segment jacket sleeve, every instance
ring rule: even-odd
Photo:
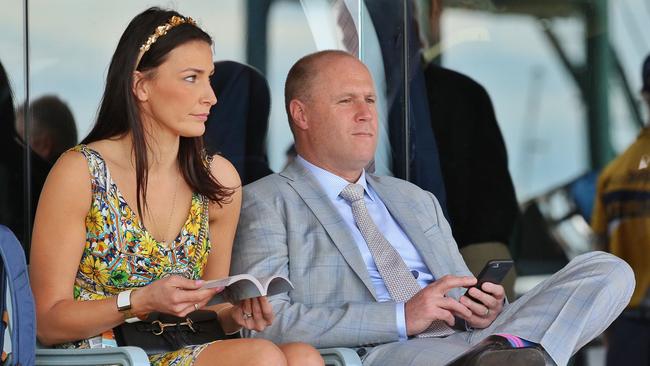
[[[296,301],[291,292],[274,296],[269,299],[275,313],[274,323],[262,332],[245,331],[246,335],[269,339],[277,343],[282,343],[299,341],[309,343],[317,347],[356,347],[389,342],[398,340],[395,303],[391,302],[342,302],[336,305],[315,303],[309,304]],[[274,196],[272,187],[266,186],[267,190],[244,189],[244,196],[240,220],[233,249],[231,270],[232,274],[249,273],[260,276],[276,274],[287,276],[296,285],[300,280],[302,286],[309,281],[312,285],[307,292],[315,293],[335,288],[345,291],[345,281],[334,273],[330,278],[295,278],[290,271],[290,256],[298,253],[289,253],[289,248],[297,248],[301,245],[310,245],[306,238],[302,243],[289,243],[287,232],[287,215],[285,209],[288,199],[279,194]],[[317,288],[319,283],[323,284],[322,289]]]

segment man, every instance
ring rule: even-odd
[[[296,160],[281,173],[266,177],[246,187],[232,263],[232,273],[250,272],[262,275],[280,273],[288,276],[296,287],[290,293],[271,298],[276,314],[276,321],[263,332],[251,335],[283,342],[298,339],[320,347],[356,347],[366,365],[442,365],[460,356],[454,364],[477,361],[516,365],[544,364],[546,355],[542,348],[560,365],[564,365],[573,352],[605,329],[626,304],[633,290],[634,280],[629,267],[619,259],[604,253],[590,253],[577,258],[573,263],[512,304],[504,305],[504,292],[501,285],[486,283],[481,290],[473,288],[468,292],[480,302],[474,302],[461,294],[476,283],[462,260],[437,200],[433,195],[399,179],[365,174],[364,167],[374,155],[377,128],[373,82],[366,67],[354,57],[342,51],[322,51],[300,59],[290,70],[285,87],[286,106],[298,153]],[[513,350],[510,344],[530,346]],[[503,337],[490,335],[503,332]]]
[[[635,142],[605,168],[598,180],[597,191],[592,218],[592,226],[602,243],[603,248],[627,261],[634,270],[638,285],[627,308],[608,330],[608,338],[607,365],[629,364],[634,365],[650,365],[650,268],[650,257],[648,253],[650,246],[650,174],[650,129],[647,124],[639,133]],[[643,84],[641,95],[646,105],[650,110],[650,55],[642,65],[642,76]]]

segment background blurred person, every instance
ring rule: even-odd
[[[29,129],[30,137],[30,147],[43,159],[53,164],[60,155],[77,143],[77,132],[74,117],[67,104],[56,96],[52,95],[46,95],[32,101],[29,105],[29,114],[31,118],[31,124]],[[17,110],[16,119],[16,130],[21,139],[25,142],[25,126],[24,109],[21,105]]]
[[[606,167],[598,178],[597,190],[592,219],[592,226],[603,248],[627,261],[634,271],[637,285],[629,305],[608,330],[607,365],[650,365],[650,298],[647,293],[650,286],[650,168],[650,129],[647,124],[639,133],[636,141]],[[641,95],[646,106],[650,109],[650,55],[643,62],[642,71],[643,84]]]

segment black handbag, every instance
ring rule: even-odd
[[[187,346],[204,344],[227,337],[219,322],[215,312],[208,310],[197,310],[183,318],[163,313],[152,313],[143,321],[132,323],[125,323],[113,329],[114,335],[118,346],[136,346],[141,348],[149,355],[175,351]]]
[[[217,314],[213,311],[207,310],[196,310],[183,318],[163,313],[152,313],[143,321],[132,323],[124,323],[112,329],[118,346],[136,346],[141,348],[149,355],[175,351],[187,346],[205,344],[213,341],[228,338],[218,320]],[[198,259],[202,244],[207,234],[208,220],[208,199],[203,197],[201,218],[202,222],[194,255],[187,268],[187,273],[183,274],[188,278],[192,278],[191,273]]]

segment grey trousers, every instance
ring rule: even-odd
[[[591,252],[577,257],[562,269],[515,301],[505,306],[503,311],[488,328],[457,333],[445,338],[416,339],[379,345],[371,349],[363,359],[363,364],[368,366],[399,365],[425,366],[446,364],[488,336],[497,333],[509,333],[542,345],[557,365],[566,365],[570,357],[579,349],[601,333],[617,318],[630,300],[635,284],[633,272],[625,262],[613,255],[601,252]]]

